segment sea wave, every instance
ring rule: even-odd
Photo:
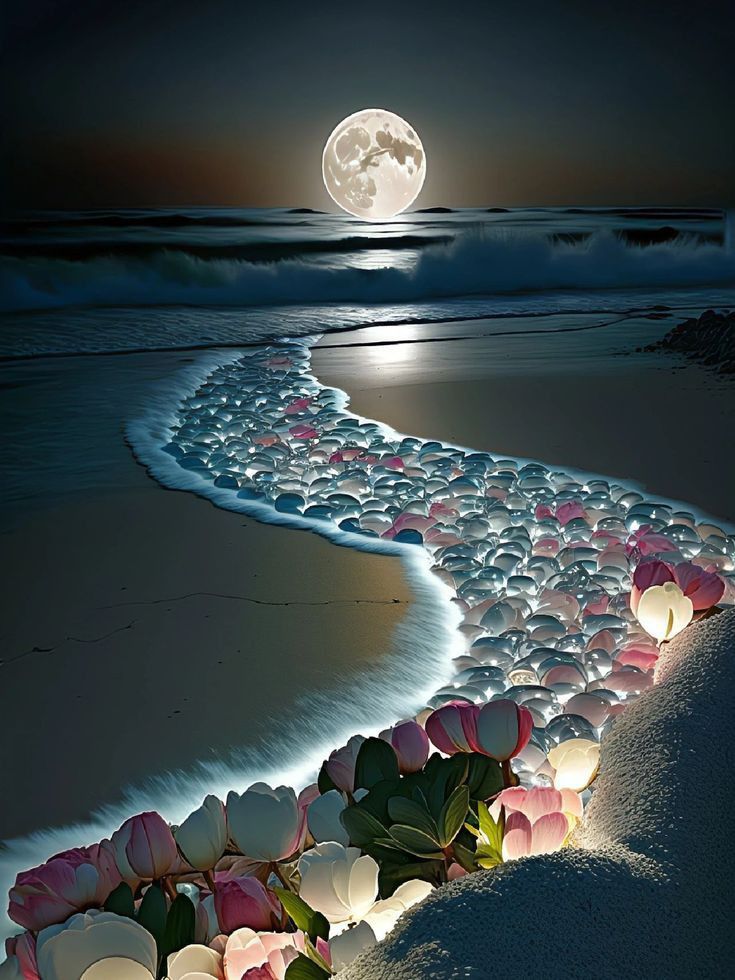
[[[596,233],[583,241],[572,242],[513,232],[488,235],[465,234],[446,245],[433,245],[419,252],[412,268],[381,268],[327,267],[298,258],[266,263],[230,258],[203,258],[183,250],[159,249],[141,256],[100,255],[82,260],[41,256],[0,258],[0,310],[6,312],[112,306],[137,307],[184,305],[219,307],[273,306],[322,303],[405,303],[431,299],[567,289],[575,290],[735,285],[735,251],[687,235],[643,247],[630,243],[609,232]]]

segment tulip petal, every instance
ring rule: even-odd
[[[533,836],[531,823],[526,816],[518,811],[514,811],[508,814],[505,825],[505,830],[502,845],[502,855],[504,861],[512,860],[528,856],[531,852]]]
[[[547,813],[532,825],[532,853],[536,855],[551,853],[560,849],[569,831],[569,823],[564,813]]]

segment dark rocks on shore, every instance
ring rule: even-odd
[[[703,364],[715,367],[722,373],[735,373],[735,311],[723,312],[707,310],[698,318],[690,318],[677,325],[658,342],[642,349],[646,351],[671,350],[682,354]]]

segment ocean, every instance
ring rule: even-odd
[[[19,215],[0,226],[0,357],[6,359],[49,355],[200,348],[257,343],[285,336],[298,337],[364,325],[444,320],[516,314],[735,305],[735,213],[708,209],[572,208],[427,209],[377,223],[302,209],[152,209],[81,212],[33,212]]]

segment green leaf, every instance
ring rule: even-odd
[[[434,840],[435,844],[439,846],[439,833],[436,823],[426,809],[419,803],[399,797],[392,797],[388,803],[388,812],[392,822],[413,827],[421,831]]]
[[[379,838],[387,836],[388,832],[385,826],[377,819],[361,803],[345,808],[340,814],[340,821],[349,835],[351,843],[360,848],[368,847]]]
[[[443,806],[454,790],[466,780],[468,769],[468,756],[462,752],[448,758],[439,760],[439,762],[433,765],[427,797],[431,814],[438,823]]]
[[[383,739],[372,737],[363,741],[357,756],[355,768],[355,789],[362,788],[370,790],[375,784],[382,780],[397,780],[400,774],[397,757],[391,745]]]
[[[160,886],[154,883],[145,892],[138,911],[137,920],[156,940],[160,955],[162,951],[163,941],[167,916],[167,905],[165,896]]]
[[[292,960],[284,974],[285,980],[322,980],[330,975],[312,960],[300,952],[296,959]]]
[[[326,940],[329,936],[329,924],[326,918],[319,912],[314,911],[303,899],[287,889],[275,886],[272,890],[277,894],[284,908],[296,927],[306,933],[314,943],[318,937]]]
[[[489,809],[485,803],[480,802],[478,805],[478,816],[480,831],[485,840],[482,842],[502,853],[502,844],[504,833],[504,816],[502,808],[498,819],[496,822],[490,814]]]
[[[440,843],[442,847],[447,847],[455,838],[463,826],[469,807],[469,788],[465,785],[460,785],[452,793],[442,808],[439,821]]]
[[[435,860],[424,861],[396,864],[386,862],[381,865],[379,876],[379,893],[381,898],[389,898],[400,885],[407,881],[417,879],[425,880],[435,885],[441,884],[441,871],[444,866],[444,862]]]
[[[504,785],[501,765],[495,760],[478,753],[473,753],[469,757],[467,781],[470,791],[470,799],[484,801],[495,795],[502,790]]]
[[[484,869],[491,869],[503,863],[502,854],[498,852],[493,848],[487,848],[481,844],[476,853],[475,861],[478,866]]]
[[[325,760],[320,770],[317,781],[317,784],[320,794],[324,794],[332,789],[337,789],[337,788],[327,771],[327,761]]]
[[[426,858],[443,859],[443,853],[434,840],[423,832],[410,826],[395,824],[389,830],[390,837],[395,841],[405,850],[420,857]]]
[[[452,845],[452,852],[457,862],[466,872],[473,872],[476,868],[475,860],[476,856],[475,850],[460,844],[456,838]]]
[[[166,921],[162,945],[162,955],[167,956],[171,953],[179,950],[195,941],[195,908],[190,898],[184,894],[179,894],[170,907]]]
[[[111,912],[121,916],[133,918],[135,910],[133,893],[129,885],[125,882],[121,882],[108,896],[103,907],[105,911]]]

